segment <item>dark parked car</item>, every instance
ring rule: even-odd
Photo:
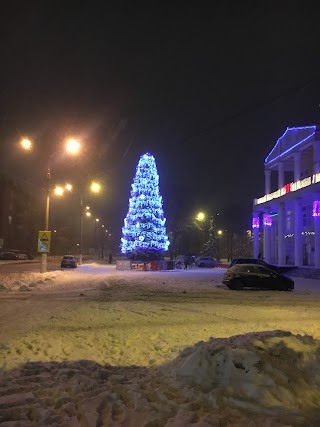
[[[18,256],[18,259],[21,260],[25,260],[29,259],[30,260],[34,259],[34,256],[26,251],[21,250],[17,249],[7,249],[2,252],[8,252],[13,253]]]
[[[0,255],[0,260],[19,260],[19,255],[17,253],[11,252],[2,252]]]
[[[202,257],[197,257],[195,260],[195,264],[199,267],[204,268],[202,267],[207,267],[212,268],[216,266],[217,262],[211,257],[205,256],[200,256]]]
[[[229,289],[236,290],[240,290],[245,288],[274,289],[285,291],[294,290],[294,282],[291,278],[287,277],[261,265],[255,264],[238,264],[229,268],[224,275],[223,279],[223,283],[228,286]]]
[[[236,258],[231,261],[230,267],[234,265],[245,264],[254,264],[261,265],[277,272],[279,272],[279,268],[278,267],[271,264],[269,264],[264,261],[260,259],[254,258],[243,258],[239,257],[241,258]]]
[[[77,261],[74,256],[70,255],[66,255],[62,258],[61,263],[61,268],[76,268],[77,266]]]

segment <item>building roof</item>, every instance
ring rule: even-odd
[[[291,151],[295,149],[299,149],[302,145],[311,139],[315,135],[317,126],[313,125],[314,126],[294,127],[290,128],[288,127],[284,133],[277,141],[277,142],[271,151],[265,159],[265,166],[266,166],[279,159],[283,157]]]

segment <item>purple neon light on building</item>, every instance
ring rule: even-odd
[[[260,218],[258,217],[253,217],[252,222],[252,228],[259,228],[260,226]]]
[[[271,228],[272,224],[272,218],[270,214],[264,214],[263,216],[263,220],[264,226],[270,226]]]
[[[314,201],[313,203],[312,216],[316,218],[320,217],[320,201]]]

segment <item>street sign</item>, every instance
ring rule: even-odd
[[[51,231],[39,231],[38,234],[38,252],[43,253],[48,253],[50,252],[51,236]]]

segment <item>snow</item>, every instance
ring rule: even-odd
[[[95,264],[82,266],[76,270],[54,271],[46,273],[17,273],[0,276],[0,426],[140,426],[151,427],[261,426],[320,426],[320,281],[297,278],[295,292],[261,291],[229,291],[222,284],[223,269],[200,269],[160,272],[116,271],[115,267]]]

